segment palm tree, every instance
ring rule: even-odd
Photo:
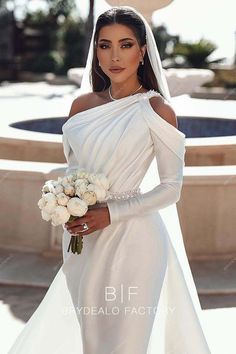
[[[177,44],[174,50],[174,54],[176,55],[180,55],[184,56],[187,60],[189,64],[190,67],[203,68],[208,67],[209,61],[208,63],[208,58],[212,52],[214,52],[217,47],[215,44],[210,41],[203,39],[202,39],[195,43],[180,42],[178,43]]]

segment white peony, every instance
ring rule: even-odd
[[[77,178],[77,174],[75,173],[73,173],[71,174],[67,176],[66,175],[69,184],[74,184],[74,183]]]
[[[87,188],[89,192],[90,191],[91,191],[95,192],[97,199],[97,201],[104,201],[104,200],[106,196],[106,190],[103,188],[95,184],[89,184]]]
[[[87,212],[88,208],[88,207],[85,201],[81,200],[80,198],[74,197],[72,198],[71,198],[67,204],[67,208],[69,213],[74,216],[82,216]]]
[[[89,178],[88,179],[90,183],[95,184],[98,186],[107,190],[109,189],[109,182],[107,178],[104,174],[100,173],[101,174],[90,174]]]
[[[42,190],[43,193],[48,193],[48,192],[56,194],[55,187],[57,186],[58,182],[54,180],[48,180],[43,187]]]
[[[91,191],[87,191],[83,193],[82,198],[87,204],[88,205],[92,205],[96,204],[97,198],[95,192]]]
[[[69,179],[68,181],[68,176],[65,176],[65,178],[64,176],[60,182],[60,184],[64,187],[69,184],[70,184]]]
[[[44,198],[42,197],[38,202],[37,204],[40,209],[43,209],[45,207],[46,203]]]
[[[81,184],[85,184],[88,185],[89,183],[90,182],[86,179],[82,178],[77,178],[74,184],[75,187],[77,187]]]
[[[65,223],[69,220],[70,216],[70,214],[65,206],[62,206],[60,205],[56,207],[55,210],[51,215],[52,224],[53,226],[57,226]]]
[[[78,173],[74,172],[71,177],[72,182],[75,182],[77,179],[77,174]]]
[[[47,213],[43,208],[41,211],[41,215],[43,220],[47,221],[51,220],[51,214]]]
[[[88,178],[89,176],[89,172],[88,172],[83,168],[81,168],[77,170],[77,176],[78,180],[80,178]]]
[[[64,185],[64,194],[66,194],[68,196],[73,197],[75,194],[75,189],[72,185],[68,184]]]
[[[64,206],[66,206],[70,198],[63,193],[60,193],[56,195],[57,201],[58,204]]]
[[[55,194],[58,195],[58,194],[63,193],[64,189],[62,185],[59,183],[54,187],[55,191]]]
[[[49,187],[49,186],[45,184],[42,188],[42,192],[45,193],[46,193],[50,192]]]
[[[79,183],[76,187],[76,189],[75,194],[79,196],[79,197],[83,197],[82,196],[87,190],[87,188],[88,184],[86,183]]]
[[[42,198],[43,198],[45,202],[45,207],[44,205],[43,210],[50,214],[53,212],[54,212],[55,209],[58,204],[57,205],[57,200],[55,195],[54,194],[49,192],[50,193],[44,194]]]

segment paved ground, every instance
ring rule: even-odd
[[[58,257],[43,257],[37,254],[0,250],[0,328],[4,328],[4,334],[0,343],[0,354],[6,354],[9,347],[42,300],[50,284],[62,263],[60,256]],[[190,263],[203,311],[203,323],[205,332],[212,350],[212,354],[236,354],[235,336],[236,316],[236,260],[233,258],[216,262],[208,261],[195,261]]]

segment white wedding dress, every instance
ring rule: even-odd
[[[67,175],[78,167],[106,174],[111,184],[110,190],[116,195],[124,191],[125,200],[114,199],[107,201],[112,223],[105,228],[85,236],[82,253],[78,255],[67,252],[70,235],[64,228],[63,241],[63,253],[64,263],[56,275],[44,298],[14,343],[9,354],[177,354],[206,354],[210,353],[201,322],[201,308],[185,252],[179,225],[175,224],[174,229],[171,220],[165,221],[164,210],[173,206],[173,220],[175,219],[176,203],[179,199],[182,185],[185,147],[185,135],[162,118],[152,109],[149,99],[159,93],[151,90],[146,93],[140,93],[101,105],[76,114],[63,124],[63,136],[64,152],[68,162]],[[130,193],[140,187],[154,157],[156,157],[160,182],[151,190],[141,194],[137,192],[129,197]]]

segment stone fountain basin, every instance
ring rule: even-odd
[[[185,162],[186,166],[211,166],[236,165],[236,119],[229,118],[178,116],[178,129],[186,134],[186,151]],[[0,159],[47,162],[56,163],[66,163],[63,152],[62,137],[62,126],[67,118],[63,117],[57,117],[55,118],[47,118],[17,121],[5,126],[1,133],[0,140],[1,147],[0,152]]]
[[[178,117],[178,122],[179,124],[178,129],[184,133],[185,133],[187,138],[215,137],[222,136],[236,136],[236,119],[217,118],[191,117],[182,117]],[[62,126],[65,121],[65,117],[59,117],[57,118],[49,118],[37,119],[21,121],[10,124],[10,126],[15,128],[20,129],[38,132],[44,133],[57,134],[62,134]]]

